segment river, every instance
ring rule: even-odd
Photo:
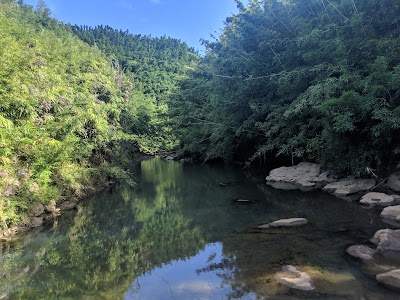
[[[66,212],[52,224],[30,232],[13,241],[0,243],[0,299],[158,299],[399,299],[399,295],[378,285],[374,279],[363,274],[356,262],[345,255],[344,250],[351,245],[368,241],[378,229],[386,228],[376,212],[320,192],[280,191],[266,186],[263,172],[220,165],[200,165],[165,161],[155,158],[140,162],[135,170],[136,187],[119,186],[83,202],[77,211]],[[289,263],[312,273],[317,289],[308,292],[291,290],[275,282],[274,274]],[[303,217],[309,219],[310,224],[300,228],[259,230],[257,225],[289,217]],[[240,198],[251,202],[236,202]]]

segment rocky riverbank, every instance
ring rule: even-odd
[[[16,235],[44,225],[46,223],[52,222],[64,211],[76,209],[83,200],[100,192],[108,189],[113,186],[114,182],[108,182],[97,187],[86,191],[85,195],[80,198],[75,197],[67,200],[57,202],[53,201],[46,205],[41,203],[37,204],[31,211],[29,215],[22,223],[17,225],[13,224],[4,230],[0,232],[0,240],[6,240],[14,238]]]
[[[344,249],[346,253],[357,260],[361,261],[361,267],[365,274],[375,277],[379,283],[391,289],[400,290],[400,229],[396,230],[392,228],[400,228],[400,196],[396,194],[400,189],[400,174],[395,173],[379,183],[376,179],[358,179],[350,178],[338,179],[335,175],[321,169],[320,165],[311,163],[302,163],[292,167],[282,167],[271,171],[267,178],[266,176],[267,184],[275,188],[288,190],[297,189],[304,191],[308,191],[321,189],[337,197],[349,200],[356,201],[367,208],[373,208],[380,211],[380,215],[383,221],[388,223],[388,227],[378,231],[365,245],[355,245],[348,248]],[[291,283],[291,288],[300,289]]]

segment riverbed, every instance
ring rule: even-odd
[[[362,273],[356,262],[345,254],[345,249],[350,245],[367,242],[378,229],[387,228],[376,212],[320,192],[280,191],[267,186],[264,180],[265,174],[259,170],[243,170],[237,167],[218,165],[200,165],[155,159],[140,162],[134,171],[136,185],[132,187],[121,185],[83,202],[76,211],[66,212],[53,223],[20,236],[16,240],[0,243],[0,299],[253,299],[399,299],[400,295],[381,286],[372,278]],[[276,282],[274,274],[287,264],[296,266],[310,273],[317,289],[311,291],[292,290]],[[310,224],[297,228],[259,230],[258,225],[293,217],[307,218]]]

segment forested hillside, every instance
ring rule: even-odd
[[[154,37],[137,34],[131,34],[127,31],[117,30],[110,27],[101,25],[96,27],[78,26],[70,26],[74,33],[78,35],[81,39],[91,45],[95,45],[108,55],[116,58],[124,72],[132,76],[134,83],[136,89],[154,97],[160,102],[167,100],[169,95],[174,91],[178,80],[184,78],[185,74],[194,67],[199,58],[194,49],[190,48],[180,40],[168,37]]]
[[[262,159],[268,163],[280,158],[288,164],[293,161],[306,160],[318,162],[343,174],[365,175],[367,168],[385,170],[400,159],[400,2],[396,0],[252,0],[247,7],[237,0],[240,13],[227,18],[221,37],[217,40],[206,42],[207,52],[201,64],[193,73],[191,78],[182,83],[181,90],[173,102],[184,153],[206,160],[218,158],[247,160]]]
[[[12,223],[28,223],[33,208],[39,203],[47,204],[65,199],[80,197],[112,179],[124,177],[129,180],[129,175],[125,170],[128,163],[133,160],[135,151],[152,152],[161,149],[170,149],[175,141],[165,140],[163,134],[169,134],[170,128],[163,122],[167,109],[165,104],[158,104],[156,98],[163,92],[151,84],[145,86],[145,79],[140,85],[136,77],[127,76],[117,59],[108,57],[96,47],[91,47],[82,41],[65,25],[50,17],[50,11],[41,0],[36,10],[22,1],[0,0],[0,188],[0,230]],[[181,62],[180,57],[187,48],[182,45],[183,52],[174,53],[176,59]],[[147,52],[148,59],[153,61],[154,52]],[[172,76],[169,80],[170,86],[174,85]],[[183,62],[179,67],[184,68]]]
[[[141,151],[153,154],[161,151],[172,150],[177,144],[177,138],[172,130],[168,102],[172,93],[176,92],[178,82],[186,77],[187,73],[197,65],[199,58],[195,51],[179,40],[168,37],[154,37],[131,34],[127,31],[117,30],[107,26],[101,25],[93,28],[85,26],[69,26],[75,34],[81,38],[84,42],[97,47],[113,60],[130,80],[132,88],[143,93],[152,104],[152,114],[151,123],[141,119],[141,135],[138,139]]]

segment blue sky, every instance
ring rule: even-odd
[[[233,0],[106,0],[46,0],[47,5],[51,10],[54,17],[63,22],[73,24],[94,26],[97,25],[108,25],[114,28],[124,30],[128,29],[130,33],[139,34],[150,34],[153,36],[160,36],[165,35],[180,39],[201,51],[203,50],[199,42],[200,38],[204,38],[208,39],[211,33],[219,32],[223,26],[223,21],[233,13],[237,11],[235,1]],[[38,0],[25,0],[25,3],[36,6]]]

